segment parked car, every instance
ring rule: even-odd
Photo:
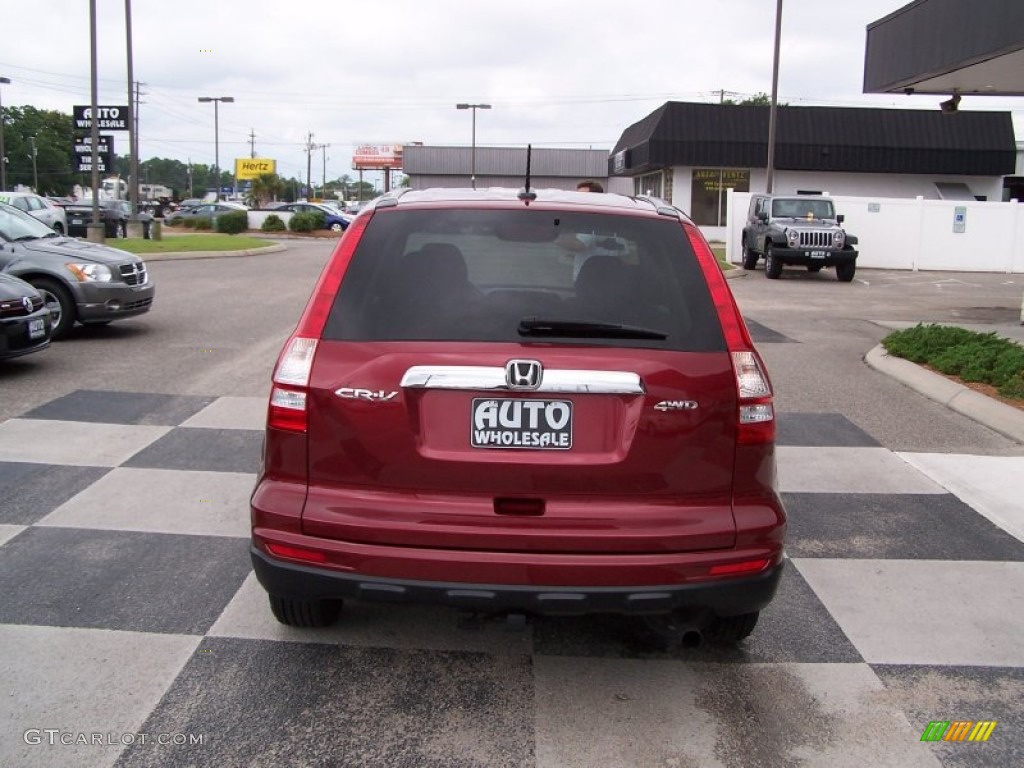
[[[173,225],[187,220],[208,219],[213,223],[218,215],[235,211],[248,211],[245,206],[234,203],[220,202],[222,203],[204,203],[193,208],[177,211],[166,215],[163,222],[168,225]]]
[[[11,205],[41,221],[59,234],[65,234],[67,230],[66,214],[63,208],[51,200],[33,193],[17,192],[0,192],[0,202]]]
[[[45,307],[43,298],[33,286],[14,276],[0,273],[0,360],[16,357],[45,349],[49,346],[52,332],[52,324],[49,310]]]
[[[295,213],[303,213],[316,212],[324,215],[324,228],[337,232],[341,232],[347,229],[351,219],[337,210],[327,205],[320,203],[296,202],[284,204],[274,210],[289,211]]]
[[[35,219],[8,205],[0,203],[0,272],[16,276],[31,284],[42,296],[51,316],[55,339],[66,335],[75,322],[98,325],[148,312],[152,305],[155,289],[144,262],[132,254],[109,247],[59,235]]]
[[[130,215],[130,203],[124,200],[106,199],[99,199],[99,210],[101,221],[104,226],[104,234],[106,238],[118,239],[127,237],[127,226]],[[87,226],[92,222],[93,204],[91,198],[82,198],[65,207],[67,218],[67,233],[72,236],[79,237],[85,237],[87,233]],[[146,217],[150,223],[152,218],[149,214],[139,214]]]
[[[578,192],[440,189],[396,192],[377,199],[353,222],[332,255],[274,369],[261,469],[251,499],[251,560],[277,620],[294,626],[322,626],[334,621],[344,600],[435,602],[475,611],[553,614],[621,613],[642,616],[663,636],[691,645],[708,636],[730,643],[748,635],[776,590],[782,569],[785,511],[776,487],[774,399],[769,377],[709,246],[692,221],[679,210],[649,199]],[[565,247],[568,241],[593,243],[590,254]]]
[[[746,224],[741,235],[744,269],[754,270],[760,256],[765,258],[765,275],[770,279],[780,278],[785,265],[804,266],[809,272],[816,273],[827,267],[835,267],[838,281],[851,282],[854,278],[858,253],[854,246],[858,241],[857,237],[849,234],[841,227],[845,217],[836,214],[834,202],[831,198],[815,195],[782,195],[756,194],[751,197]]]

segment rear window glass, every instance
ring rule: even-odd
[[[427,340],[566,343],[642,347],[691,351],[724,350],[724,340],[702,271],[678,221],[662,218],[524,209],[387,210],[376,213],[362,236],[337,295],[322,336],[326,339],[358,341]],[[648,338],[605,338],[600,335],[557,335],[540,339],[521,334],[520,323],[527,320],[586,324],[605,323],[649,330]]]

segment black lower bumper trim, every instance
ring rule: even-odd
[[[444,604],[463,609],[485,612],[524,612],[543,615],[567,616],[600,613],[643,615],[664,614],[676,609],[703,608],[722,617],[759,611],[771,601],[777,589],[784,564],[749,577],[691,584],[614,587],[541,587],[526,585],[496,585],[416,581],[383,578],[324,570],[272,558],[252,546],[250,550],[255,575],[268,593],[289,599],[308,600],[349,599],[371,601]]]

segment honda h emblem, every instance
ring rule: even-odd
[[[506,365],[506,383],[509,389],[533,390],[539,388],[543,375],[541,362],[533,360],[509,360]]]

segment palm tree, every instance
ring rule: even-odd
[[[284,183],[277,174],[269,173],[271,174],[263,174],[252,180],[251,189],[249,195],[252,207],[261,208],[270,202],[276,200],[279,195],[283,193],[284,189]]]

